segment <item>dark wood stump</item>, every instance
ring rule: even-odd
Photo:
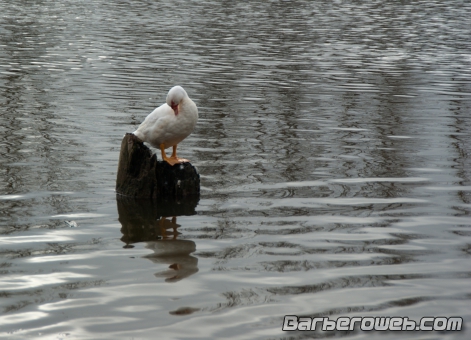
[[[199,200],[200,188],[200,178],[196,169],[189,163],[183,163],[172,166],[164,161],[158,161],[156,157],[142,141],[133,134],[127,132],[122,141],[117,174],[116,188],[116,192],[121,195],[139,198],[150,198],[170,202],[174,202],[186,200]]]

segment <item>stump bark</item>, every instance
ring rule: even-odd
[[[127,132],[122,141],[118,167],[116,186],[116,192],[121,195],[138,198],[148,198],[171,202],[186,200],[199,200],[200,188],[200,178],[198,172],[190,163],[183,163],[172,166],[164,161],[158,161],[156,157],[142,141],[133,134]]]

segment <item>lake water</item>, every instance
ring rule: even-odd
[[[0,338],[11,339],[288,339],[343,337],[347,339],[467,339],[471,338],[471,2],[463,0],[437,1],[100,1],[1,1],[0,6]],[[190,159],[201,175],[201,196],[193,214],[158,220],[166,214],[150,202],[118,201],[114,191],[119,150],[123,134],[133,131],[149,112],[164,102],[170,86],[181,84],[199,107],[200,119],[194,133],[179,146],[179,156]],[[316,317],[406,316],[417,321],[424,316],[463,317],[465,327],[461,332],[282,332],[284,315]]]

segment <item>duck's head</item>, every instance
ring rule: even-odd
[[[166,100],[167,105],[169,105],[174,111],[175,115],[178,115],[179,111],[179,106],[182,101],[186,98],[188,97],[188,96],[185,90],[180,86],[173,86],[168,93]]]

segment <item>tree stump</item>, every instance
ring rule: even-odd
[[[156,157],[142,141],[133,134],[127,132],[122,141],[118,167],[116,186],[116,192],[121,195],[138,198],[146,198],[155,199],[167,202],[176,202],[186,200],[199,200],[200,188],[200,178],[196,169],[189,163],[177,164],[173,166],[164,161],[158,161]]]

